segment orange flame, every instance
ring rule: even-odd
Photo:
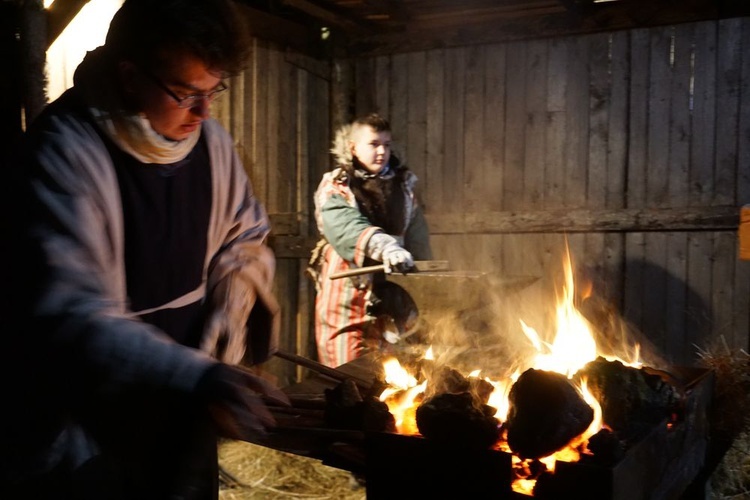
[[[634,360],[625,361],[598,351],[593,327],[576,306],[574,276],[570,254],[566,247],[564,263],[564,285],[556,305],[554,337],[552,342],[547,342],[526,322],[520,320],[521,329],[536,350],[536,354],[527,362],[520,366],[561,373],[570,378],[588,363],[601,356],[611,361],[616,359],[627,365],[639,367],[640,363],[637,345]],[[416,409],[427,386],[427,381],[418,383],[416,378],[403,368],[394,357],[384,363],[386,378],[391,387],[381,394],[380,399],[386,403],[396,419],[398,432],[405,434],[418,434],[415,418]],[[587,389],[584,379],[580,388],[583,398],[594,409],[594,419],[586,431],[572,441],[567,447],[541,459],[549,471],[554,471],[556,460],[577,461],[580,457],[579,449],[585,450],[586,441],[604,427],[601,406]],[[508,394],[513,384],[524,370],[520,368],[505,380],[497,381],[483,378],[495,388],[487,403],[497,409],[496,418],[502,422],[506,420],[509,408]],[[535,485],[535,480],[520,476],[512,484],[514,491],[530,495]],[[526,465],[514,455],[514,467],[521,469]],[[425,354],[424,359],[435,360],[431,346]],[[497,448],[509,451],[506,443],[500,442]],[[592,290],[590,286],[585,290],[585,296],[591,296]],[[468,376],[479,377],[480,371],[476,370]]]

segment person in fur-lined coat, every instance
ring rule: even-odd
[[[334,169],[324,174],[314,197],[316,222],[322,238],[311,257],[311,272],[316,279],[315,332],[319,362],[327,366],[335,367],[357,358],[365,352],[385,345],[383,326],[371,313],[372,302],[378,299],[373,294],[374,283],[383,279],[382,273],[368,274],[331,280],[329,276],[336,273],[381,262],[387,272],[409,272],[416,260],[428,260],[432,258],[428,227],[414,191],[417,177],[392,151],[392,135],[389,121],[377,114],[370,114],[356,119],[338,130],[331,150],[337,163]]]
[[[75,72],[74,86],[47,107],[31,125],[4,187],[14,194],[3,198],[3,213],[13,214],[13,228],[3,244],[12,264],[4,267],[3,285],[14,292],[0,304],[4,354],[0,369],[0,382],[7,405],[0,416],[0,498],[146,500],[217,500],[219,493],[217,438],[262,439],[276,423],[264,400],[288,405],[288,398],[268,381],[236,365],[262,363],[277,350],[280,308],[272,293],[275,259],[265,240],[270,230],[267,214],[253,191],[229,133],[210,117],[210,102],[226,88],[223,79],[242,70],[248,45],[238,9],[228,0],[126,0],[113,19],[104,45],[89,53]]]

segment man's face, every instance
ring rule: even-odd
[[[364,167],[368,171],[372,173],[379,173],[388,163],[391,152],[391,132],[387,131],[378,132],[369,126],[360,126],[353,130],[350,146],[352,153]]]
[[[210,98],[196,98],[190,107],[180,108],[175,97],[182,98],[193,95],[207,95],[221,86],[221,76],[219,72],[210,69],[200,60],[188,54],[175,54],[164,58],[164,64],[157,65],[153,72],[130,66],[130,76],[125,85],[132,97],[138,111],[144,113],[155,131],[166,138],[177,141],[182,140],[190,136],[210,114]]]

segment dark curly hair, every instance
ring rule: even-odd
[[[190,53],[200,59],[210,68],[221,71],[226,76],[236,75],[244,69],[249,54],[250,38],[244,19],[244,14],[233,0],[126,0],[113,18],[106,39],[105,46],[116,59],[125,59],[151,69],[160,63],[159,57],[166,51]]]

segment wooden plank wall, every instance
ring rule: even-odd
[[[265,205],[272,222],[271,242],[280,237],[311,234],[312,208],[311,194],[328,163],[330,119],[329,102],[329,63],[317,61],[279,48],[276,44],[254,39],[250,64],[244,73],[230,80],[229,97],[214,103],[214,114],[232,133],[257,197]],[[278,249],[275,291],[281,305],[282,321],[281,350],[308,353],[314,340],[310,337],[312,284],[304,275],[306,258],[288,258],[283,249]],[[284,360],[274,358],[263,367],[279,378],[278,383],[283,386],[299,381],[301,374],[300,368]]]
[[[747,350],[750,333],[750,262],[738,260],[736,228],[740,205],[750,203],[750,18],[740,18],[654,28],[379,56],[355,61],[353,92],[357,113],[377,110],[391,119],[395,138],[420,180],[420,192],[431,227],[435,258],[449,260],[453,268],[541,276],[539,288],[558,282],[567,241],[579,278],[590,277],[600,311],[616,315],[618,324],[653,347],[651,354],[678,363],[694,363],[698,349],[714,348],[716,342]],[[536,220],[539,224],[526,228],[522,220]]]

